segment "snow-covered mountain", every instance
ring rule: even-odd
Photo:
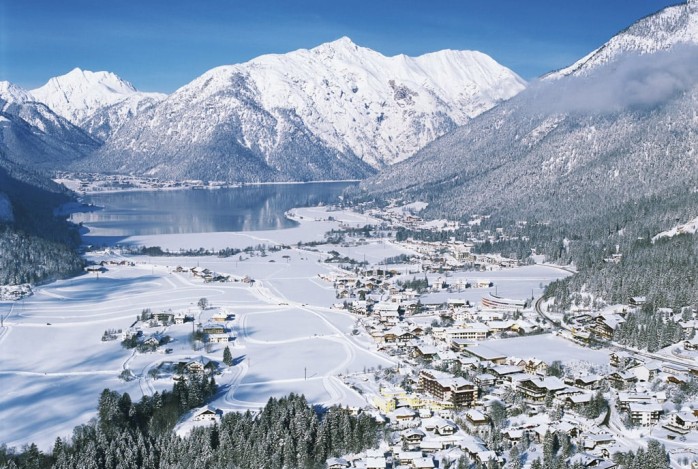
[[[428,202],[432,216],[463,216],[476,213],[503,213],[515,219],[530,217],[557,221],[593,215],[607,208],[647,198],[663,200],[673,194],[684,194],[698,187],[696,148],[698,144],[698,43],[689,32],[698,21],[698,8],[692,3],[663,10],[640,21],[615,37],[599,50],[617,51],[605,59],[583,60],[580,66],[558,76],[531,84],[526,90],[424,148],[409,160],[389,168],[363,184],[365,190],[375,195]],[[643,52],[627,44],[651,44]],[[686,40],[669,39],[669,30]]]
[[[480,52],[445,50],[413,58],[404,55],[386,57],[377,52],[354,44],[348,37],[308,50],[299,50],[285,55],[265,55],[245,64],[215,69],[202,77],[203,82],[212,76],[242,73],[247,75],[258,91],[258,101],[265,109],[292,108],[309,130],[333,148],[345,153],[351,153],[377,168],[405,159],[432,140],[522,90],[525,85],[523,79]]]
[[[561,77],[570,75],[583,76],[601,66],[615,61],[630,54],[642,55],[668,50],[678,45],[692,45],[698,44],[698,0],[689,0],[685,3],[668,7],[656,13],[643,18],[618,34],[606,43],[586,56],[569,66],[546,75],[543,79],[557,79]]]
[[[8,103],[23,103],[27,101],[32,101],[33,99],[31,96],[30,92],[8,81],[0,81],[0,99]]]
[[[407,158],[424,145],[525,88],[525,82],[514,73],[480,52],[446,50],[413,58],[402,55],[390,57],[352,43],[347,37],[309,50],[303,49],[286,54],[261,56],[246,63],[215,68],[175,92],[165,100],[132,119],[110,138],[100,153],[98,164],[114,170],[144,172],[172,177],[192,177],[242,180],[259,178],[255,174],[245,175],[240,166],[266,168],[263,172],[281,179],[330,179],[365,176],[374,170]]]
[[[47,105],[35,101],[29,92],[9,82],[0,82],[0,158],[32,169],[59,169],[67,166],[74,161],[92,153],[100,144],[80,128],[55,113]]]
[[[125,122],[144,110],[164,99],[166,95],[159,93],[146,93],[136,90],[133,85],[110,72],[92,72],[75,68],[67,74],[52,78],[43,86],[28,92],[32,99],[45,104],[53,111],[97,138],[104,141]]]

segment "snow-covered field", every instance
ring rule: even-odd
[[[565,363],[576,362],[585,362],[593,366],[604,366],[608,364],[608,352],[595,350],[577,345],[563,338],[553,334],[536,335],[488,341],[478,345],[477,347],[509,356],[513,356],[526,359],[535,358],[542,360],[549,364],[556,360],[560,360]]]
[[[489,288],[464,288],[460,291],[431,293],[425,296],[421,301],[434,303],[445,302],[449,299],[458,299],[470,301],[472,305],[479,303],[480,299],[490,293],[506,298],[517,299],[524,299],[541,296],[545,286],[552,281],[571,275],[569,272],[555,267],[544,265],[533,265],[512,269],[506,269],[482,272],[460,272],[447,276],[433,274],[429,275],[430,283],[440,280],[454,286],[468,282],[475,285],[480,281],[490,282],[494,285]]]

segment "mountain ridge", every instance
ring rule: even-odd
[[[29,96],[34,100],[45,104],[55,112],[101,141],[105,141],[128,120],[138,113],[164,99],[166,95],[162,93],[152,93],[140,92],[129,82],[111,72],[104,71],[92,72],[76,67],[68,73],[51,78],[41,87],[28,91]]]
[[[542,79],[558,79],[563,76],[574,75],[585,75],[600,65],[613,62],[618,58],[628,53],[647,54],[670,49],[679,44],[698,44],[698,0],[688,0],[687,2],[665,8],[657,12],[640,19],[614,36],[608,41],[571,65],[544,75]]]
[[[226,65],[211,69],[130,121],[115,133],[97,153],[95,166],[118,172],[130,172],[174,178],[218,179],[240,181],[261,179],[259,175],[247,175],[238,169],[247,168],[273,180],[360,179],[391,163],[409,157],[422,146],[524,88],[522,79],[484,54],[470,51],[448,51],[432,53],[413,58],[402,55],[390,57],[357,45],[345,37],[310,49],[301,49],[285,54],[263,55],[242,64]]]

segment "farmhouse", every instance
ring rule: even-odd
[[[226,344],[230,342],[234,341],[234,337],[229,335],[229,334],[224,333],[222,334],[207,334],[207,342],[212,343],[221,343]]]
[[[170,311],[164,311],[162,312],[158,312],[153,315],[156,320],[164,324],[166,324],[174,322],[174,314]]]
[[[597,375],[586,375],[578,377],[574,380],[572,384],[577,387],[588,390],[592,390],[597,389],[601,386],[602,382],[602,377]]]
[[[194,417],[194,421],[220,421],[220,417],[222,413],[219,409],[212,407],[208,406],[203,409],[195,413]]]
[[[211,320],[211,321],[216,322],[224,322],[228,321],[228,314],[224,311],[221,310],[212,315]]]
[[[444,419],[440,417],[432,417],[423,421],[423,426],[426,430],[431,431],[438,435],[447,436],[452,435],[457,432],[458,428],[456,424],[449,420]]]
[[[217,363],[205,357],[201,356],[184,363],[186,368],[190,373],[202,373],[207,370],[212,370],[217,367]]]
[[[436,358],[438,354],[438,350],[436,347],[427,345],[418,345],[414,350],[414,356],[417,358],[421,358],[425,360],[430,361]]]
[[[489,425],[489,420],[488,416],[484,414],[480,411],[476,409],[471,409],[466,412],[466,423],[472,428],[476,428],[482,426]]]
[[[616,371],[606,376],[606,380],[614,387],[618,389],[624,389],[628,386],[638,381],[633,372],[629,371],[620,372]]]
[[[219,323],[208,323],[201,326],[201,331],[205,334],[224,334],[226,331],[225,326]]]
[[[401,439],[409,446],[414,447],[418,447],[418,446],[426,436],[425,432],[419,429],[409,429],[402,432]]]
[[[621,316],[614,313],[609,314],[599,314],[594,319],[594,324],[591,329],[594,334],[599,337],[606,340],[612,340],[615,329],[626,320]]]
[[[673,412],[669,417],[669,423],[663,427],[677,433],[686,434],[691,431],[698,429],[698,417],[693,412],[687,411]]]
[[[396,423],[402,427],[408,427],[416,424],[419,422],[416,420],[417,414],[415,411],[408,407],[400,407],[392,411],[389,415]]]
[[[649,382],[655,379],[657,375],[661,370],[661,363],[654,361],[640,365],[629,370],[633,372],[638,380],[638,381],[643,382]]]
[[[630,366],[634,365],[638,363],[636,359],[630,353],[623,351],[612,351],[609,356],[610,365],[619,368],[626,368]]]

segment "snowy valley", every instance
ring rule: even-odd
[[[686,469],[698,467],[698,157],[698,0],[690,0],[642,18],[575,63],[529,83],[484,53],[466,50],[387,56],[343,38],[314,47],[213,68],[169,94],[143,92],[113,73],[75,69],[32,90],[0,81],[0,420],[0,469],[178,468],[525,469]]]

